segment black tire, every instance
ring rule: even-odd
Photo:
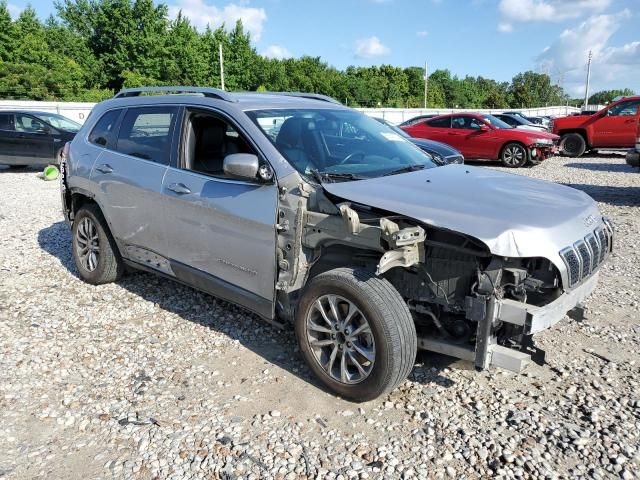
[[[394,389],[406,378],[414,366],[417,349],[417,337],[414,322],[406,303],[391,283],[366,270],[347,268],[340,268],[327,271],[313,278],[306,286],[297,309],[295,323],[296,336],[304,359],[316,376],[332,391],[345,398],[358,402],[368,401],[376,398]],[[325,370],[310,345],[307,323],[315,303],[326,295],[336,295],[352,303],[362,312],[362,317],[369,326],[373,342],[374,360],[370,366],[370,372],[358,383],[345,383],[336,379]],[[341,346],[340,357],[345,356]]]
[[[512,168],[519,168],[524,166],[529,160],[529,153],[526,147],[520,143],[512,142],[505,145],[502,150],[500,156],[500,160],[505,167]]]
[[[571,157],[579,157],[585,153],[587,146],[586,142],[584,138],[581,134],[577,133],[569,133],[563,135],[560,141],[560,149],[563,155]]]
[[[125,270],[123,261],[105,220],[97,204],[87,204],[79,209],[74,218],[72,229],[72,248],[74,261],[80,277],[85,282],[96,285],[110,283],[119,279]],[[78,231],[84,224],[85,218],[94,226],[99,250],[95,256],[97,261],[92,262],[95,268],[91,269],[81,254],[82,246]]]

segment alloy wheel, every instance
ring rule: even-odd
[[[92,272],[97,268],[100,254],[100,247],[97,227],[93,220],[88,217],[83,217],[80,222],[77,229],[75,238],[77,255],[82,265],[87,271]]]
[[[504,152],[503,156],[503,160],[507,165],[515,167],[521,165],[523,162],[525,153],[521,147],[513,145],[507,148]]]
[[[362,382],[369,376],[373,368],[375,360],[375,342],[370,324],[364,315],[354,303],[338,295],[323,295],[316,300],[310,309],[306,319],[306,337],[316,361],[333,380],[346,384],[354,384]]]

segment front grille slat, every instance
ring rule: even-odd
[[[579,240],[574,246],[580,258],[582,270],[581,271],[581,279],[587,277],[591,272],[591,256],[588,248],[586,244],[583,240]]]
[[[591,271],[594,271],[600,263],[600,245],[597,240],[594,234],[590,234],[585,237],[586,244],[590,248],[592,261],[591,264]]]
[[[560,255],[563,259],[567,267],[569,278],[570,287],[576,284],[580,281],[581,267],[579,258],[575,251],[572,247],[569,247],[560,252]]]

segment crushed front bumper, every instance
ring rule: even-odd
[[[577,287],[563,294],[552,302],[542,307],[535,306],[509,299],[502,299],[497,302],[497,320],[521,326],[525,335],[534,334],[551,327],[563,319],[568,312],[577,307],[581,307],[586,299],[594,290],[597,284],[599,273],[598,271]]]

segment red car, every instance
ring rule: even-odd
[[[560,149],[566,156],[579,157],[587,150],[599,148],[628,149],[634,147],[637,137],[637,131],[640,124],[640,96],[625,97],[613,102],[603,109],[591,115],[582,115],[558,118],[553,121],[552,131],[561,136]]]
[[[423,138],[443,142],[462,152],[466,159],[500,160],[505,166],[513,168],[521,167],[528,163],[537,164],[557,152],[558,136],[550,133],[544,132],[527,131],[514,128],[494,116],[486,114],[463,113],[439,116],[416,124],[402,127],[409,135],[418,138]]]

